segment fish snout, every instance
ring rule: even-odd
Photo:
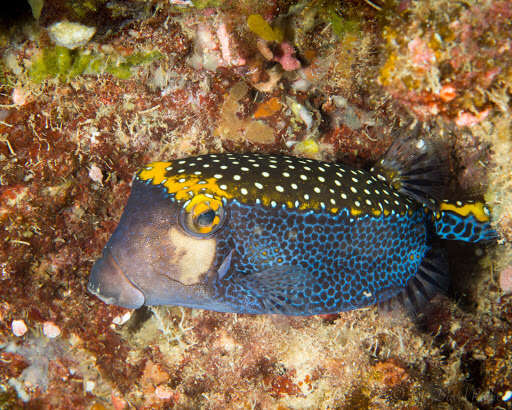
[[[133,309],[139,308],[144,304],[145,300],[144,294],[130,281],[114,258],[109,249],[105,249],[103,257],[96,261],[92,269],[87,287],[88,291],[96,296],[105,303]]]

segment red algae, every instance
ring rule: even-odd
[[[0,27],[0,223],[0,407],[87,408],[93,409],[162,408],[489,408],[509,405],[502,400],[511,389],[512,302],[508,292],[512,231],[510,140],[512,76],[510,56],[510,2],[500,1],[471,2],[465,7],[455,2],[388,2],[375,8],[368,2],[211,1],[204,9],[161,1],[115,3],[108,7],[99,1],[86,10],[64,0],[44,4],[39,21],[16,21],[12,29]],[[173,307],[144,308],[134,312],[102,303],[85,291],[90,268],[117,224],[129,194],[133,173],[147,162],[212,152],[278,152],[367,166],[382,156],[402,125],[413,119],[425,120],[446,148],[450,173],[449,191],[458,194],[482,194],[492,207],[503,244],[493,253],[455,245],[448,248],[453,274],[453,292],[435,300],[424,315],[414,320],[396,312],[387,317],[374,308],[320,317],[298,318],[225,314]],[[103,52],[126,59],[138,52],[158,50],[162,56],[146,65],[132,67],[130,78],[122,79],[104,72],[32,82],[29,75],[31,58],[52,44],[44,28],[63,19],[97,27],[97,35],[75,53]],[[257,14],[283,31],[283,41],[264,43],[247,25],[248,16]],[[13,333],[12,321],[23,321],[28,331]],[[358,30],[334,31],[332,23],[354,27]]]

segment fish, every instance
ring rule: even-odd
[[[174,305],[224,312],[255,314],[279,314],[301,316],[333,313],[398,302],[412,311],[419,311],[436,293],[445,291],[449,283],[448,265],[440,240],[459,240],[473,243],[490,241],[496,238],[489,208],[481,201],[449,201],[438,198],[441,178],[440,155],[435,155],[435,145],[429,139],[413,134],[396,140],[381,159],[369,171],[344,164],[283,155],[223,153],[207,154],[169,161],[152,162],[138,171],[134,177],[129,198],[118,225],[92,269],[87,288],[103,302],[133,309],[146,305]]]

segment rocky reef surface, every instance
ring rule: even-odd
[[[31,0],[1,6],[0,33],[0,408],[104,409],[155,408],[253,409],[512,408],[512,200],[512,101],[512,4],[508,1],[436,1],[235,0],[140,0],[118,1]],[[488,246],[446,243],[453,280],[448,295],[436,297],[424,313],[414,319],[400,311],[384,314],[375,307],[341,314],[303,318],[225,314],[175,307],[142,308],[136,312],[106,305],[85,291],[90,269],[117,223],[129,193],[133,172],[149,161],[216,152],[278,152],[368,167],[382,155],[403,125],[415,119],[422,121],[445,144],[450,177],[446,196],[453,199],[482,198],[492,207],[499,241]]]

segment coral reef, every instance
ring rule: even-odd
[[[450,2],[300,0],[104,1],[57,0],[52,2],[32,1],[0,16],[0,290],[0,407],[101,409],[154,408],[512,408],[512,294],[511,289],[512,191],[510,155],[512,148],[511,2],[497,0]],[[175,307],[143,308],[133,312],[105,304],[88,294],[85,288],[90,269],[116,225],[126,201],[133,172],[147,162],[210,152],[280,152],[367,167],[384,153],[400,126],[415,118],[426,122],[445,148],[450,179],[445,194],[454,198],[483,196],[492,208],[500,241],[492,246],[447,245],[453,280],[449,295],[436,297],[425,313],[414,319],[399,311],[380,313],[376,307],[341,314],[303,318],[223,314]],[[72,50],[52,44],[50,26],[66,20],[96,29],[94,36]]]

